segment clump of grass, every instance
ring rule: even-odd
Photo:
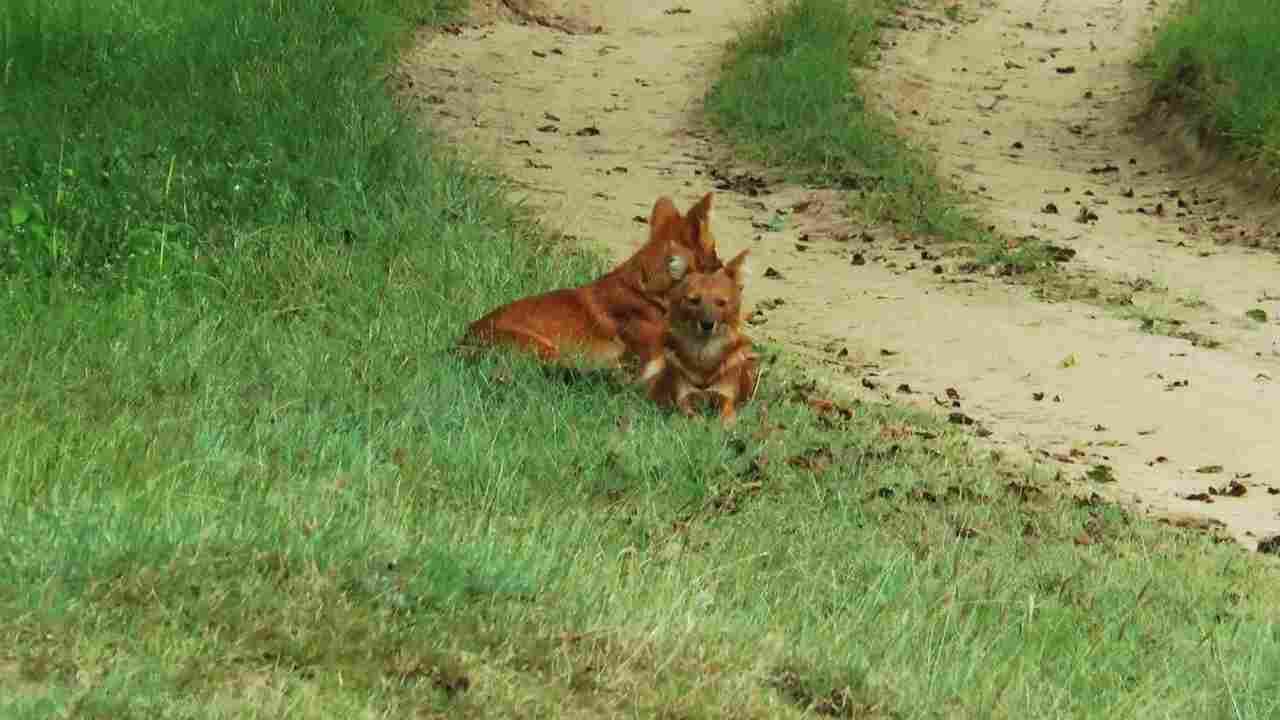
[[[1130,304],[1122,305],[1119,311],[1123,317],[1138,321],[1141,330],[1147,333],[1161,335],[1171,335],[1176,329],[1184,324],[1182,320],[1175,318],[1167,307],[1156,304]]]
[[[1196,330],[1187,329],[1185,321],[1174,317],[1167,304],[1134,304],[1131,298],[1115,298],[1115,306],[1119,315],[1124,318],[1138,321],[1139,330],[1146,333],[1183,339],[1195,346],[1211,349],[1221,347],[1222,342]]]
[[[1199,292],[1194,291],[1190,291],[1176,298],[1176,302],[1183,307],[1190,309],[1201,309],[1210,307],[1209,302],[1203,298]]]
[[[1270,0],[1234,0],[1230,2],[1204,2],[1193,0],[1184,3],[1160,26],[1143,61],[1156,81],[1157,99],[1173,99],[1189,116],[1230,143],[1231,147],[1246,158],[1261,160],[1274,171],[1280,171],[1280,80],[1274,70],[1280,63],[1280,49],[1273,40],[1280,31],[1280,15]]]
[[[1033,239],[1025,239],[1017,243],[997,242],[994,239],[977,249],[974,260],[980,266],[998,268],[1001,273],[1007,275],[1029,275],[1045,269],[1054,267],[1056,262],[1053,249],[1046,243]]]

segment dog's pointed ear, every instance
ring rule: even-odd
[[[715,240],[711,228],[714,193],[708,192],[689,211],[686,216],[686,220],[693,232],[694,248],[709,257],[715,257]]]
[[[669,255],[666,259],[666,264],[669,275],[673,281],[678,282],[684,278],[689,268],[687,259],[680,255]]]
[[[672,199],[666,195],[657,199],[652,209],[649,220],[649,232],[651,240],[662,228],[672,223],[679,223],[682,218]]]
[[[751,273],[751,269],[748,260],[748,256],[750,249],[749,248],[742,251],[725,265],[725,271],[740,289],[744,287]]]

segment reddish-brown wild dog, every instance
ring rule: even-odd
[[[661,406],[675,407],[688,416],[694,415],[694,401],[700,399],[719,403],[721,421],[727,426],[735,422],[737,410],[754,394],[757,376],[757,357],[752,351],[752,343],[740,330],[742,292],[748,272],[746,260],[749,251],[745,250],[718,270],[708,273],[689,273],[679,284],[672,295],[668,317],[669,323],[663,339],[664,354],[661,360],[646,367],[644,379],[649,382],[649,396]]]
[[[646,367],[661,355],[661,338],[665,328],[669,293],[688,272],[706,272],[720,267],[711,228],[712,194],[708,193],[682,217],[669,197],[658,198],[651,212],[648,241],[628,260],[590,284],[520,299],[492,311],[470,325],[461,342],[467,346],[503,344],[530,351],[552,362],[572,354],[600,364],[615,364],[625,356],[634,356]]]

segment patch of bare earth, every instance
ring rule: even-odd
[[[43,685],[24,676],[20,663],[14,660],[0,659],[0,692],[6,697],[19,699],[23,698],[36,697],[45,689]]]
[[[994,226],[1015,238],[1031,235],[1077,250],[1074,272],[1127,280],[1141,304],[1148,295],[1187,337],[1212,337],[1221,348],[1138,331],[1139,323],[1087,304],[1037,302],[1026,288],[956,271],[956,260],[937,256],[937,246],[885,230],[850,225],[840,192],[776,184],[729,163],[699,113],[726,43],[753,11],[753,2],[641,3],[607,1],[540,5],[541,18],[577,18],[559,27],[497,9],[497,19],[422,35],[400,65],[398,85],[431,125],[514,179],[516,197],[536,207],[549,225],[622,259],[644,238],[643,221],[656,196],[670,193],[686,206],[708,189],[718,189],[716,227],[722,256],[751,246],[756,273],[749,288],[752,334],[809,355],[855,392],[936,409],[1007,449],[1020,451],[1114,497],[1128,498],[1186,523],[1186,513],[1224,524],[1240,539],[1280,532],[1280,480],[1273,459],[1280,455],[1280,349],[1276,346],[1280,277],[1275,231],[1263,209],[1237,199],[1223,177],[1195,175],[1137,137],[1130,121],[1142,89],[1128,68],[1153,17],[1145,0],[1013,0],[963,5],[958,22],[928,9],[904,9],[883,39],[883,62],[864,79],[913,140],[930,146],[944,171],[967,189]],[[1247,310],[1266,311],[1266,322],[1245,319]]]

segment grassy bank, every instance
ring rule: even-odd
[[[413,142],[408,126],[392,111],[374,73],[399,45],[411,23],[429,20],[448,10],[450,1],[351,0],[263,3],[246,0],[200,5],[163,0],[88,2],[81,0],[13,0],[0,9],[0,53],[4,99],[0,103],[0,202],[10,211],[0,230],[8,248],[0,268],[7,277],[106,279],[125,284],[198,272],[198,259],[231,248],[248,228],[293,226],[297,231],[367,239],[372,219],[391,206],[422,167],[405,149]]]
[[[556,373],[500,356],[465,362],[446,352],[465,322],[500,300],[588,277],[598,260],[544,244],[537,228],[502,204],[499,181],[470,174],[393,111],[378,78],[411,25],[448,10],[429,2],[243,3],[216,14],[187,3],[117,3],[100,15],[93,4],[21,3],[0,9],[7,76],[0,117],[12,146],[0,185],[9,213],[0,333],[0,672],[0,716],[16,718],[420,717],[797,717],[806,712],[843,717],[1264,717],[1277,712],[1275,573],[1232,546],[1160,528],[1108,506],[1060,494],[1057,479],[1006,469],[970,450],[963,432],[892,408],[857,406],[814,413],[815,387],[773,365],[736,431],[665,416],[606,378]],[[196,38],[223,60],[204,62]]]
[[[1183,3],[1160,26],[1144,61],[1157,83],[1157,99],[1176,101],[1180,110],[1227,142],[1232,149],[1247,159],[1259,159],[1273,171],[1280,171],[1280,79],[1274,71],[1280,63],[1280,47],[1274,41],[1280,31],[1280,17],[1274,4],[1265,0],[1234,0],[1230,2],[1201,2],[1192,0]]]

